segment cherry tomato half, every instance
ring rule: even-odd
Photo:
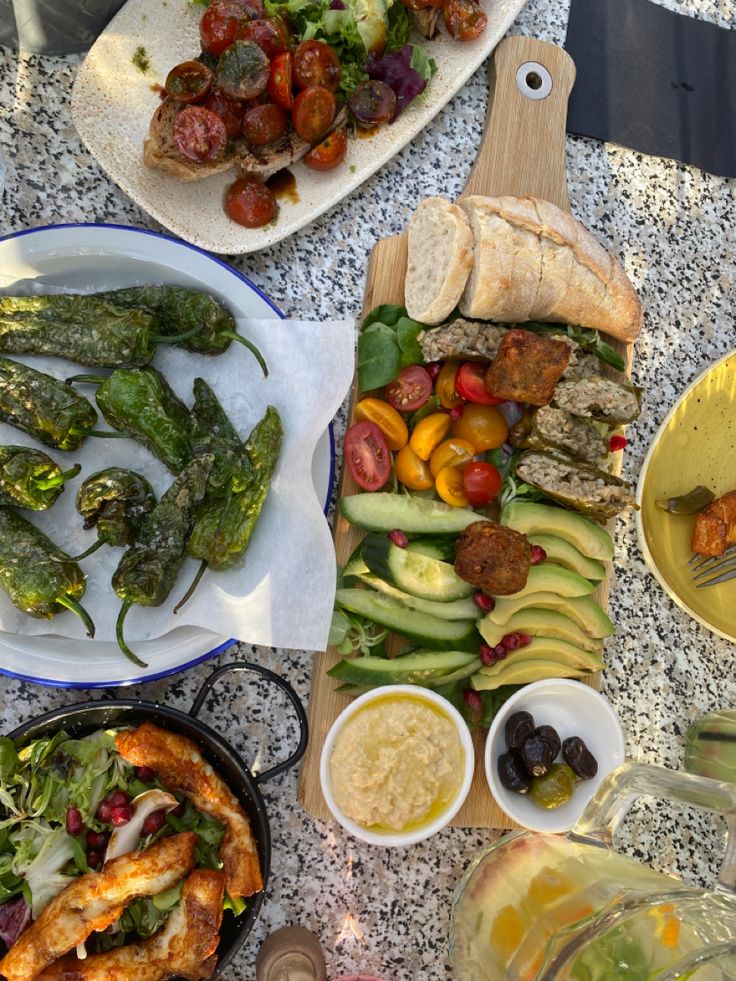
[[[428,464],[417,456],[408,444],[397,452],[395,463],[396,474],[399,481],[409,490],[422,491],[431,489],[435,484]]]
[[[442,406],[449,409],[453,408],[462,404],[463,398],[456,392],[456,378],[459,367],[458,362],[448,361],[443,364],[436,381],[436,393]]]
[[[277,17],[250,21],[238,31],[238,38],[245,41],[251,41],[258,45],[270,59],[286,51],[288,44],[288,32],[282,20]]]
[[[446,466],[438,473],[435,480],[435,488],[440,498],[449,505],[457,507],[467,507],[469,502],[465,494],[463,484],[463,468],[459,466]]]
[[[227,215],[234,221],[248,228],[262,227],[275,219],[278,213],[278,206],[272,193],[268,187],[254,178],[243,178],[236,181],[226,189],[224,205]]]
[[[453,422],[451,433],[456,437],[466,440],[475,448],[476,454],[500,447],[506,440],[508,436],[508,425],[502,413],[494,406],[482,405],[467,403],[464,408],[462,416]]]
[[[212,111],[222,119],[225,125],[228,139],[233,140],[241,135],[242,120],[244,107],[242,102],[231,98],[218,90],[212,90],[200,105]]]
[[[178,150],[185,158],[201,163],[215,161],[223,157],[227,143],[227,132],[224,122],[213,112],[201,106],[191,105],[181,110],[176,117],[173,127],[173,137]]]
[[[263,146],[273,142],[283,135],[286,129],[288,122],[285,112],[275,104],[267,103],[248,110],[243,117],[242,134],[248,144],[256,146]]]
[[[190,103],[200,100],[207,94],[212,82],[212,73],[208,67],[199,61],[188,61],[177,65],[168,73],[165,83],[167,94],[175,101],[182,103]]]
[[[335,96],[326,88],[319,86],[303,89],[295,98],[291,116],[293,125],[297,133],[302,139],[311,144],[316,144],[326,132],[334,120],[336,112],[336,103]]]
[[[422,407],[429,400],[432,390],[432,383],[428,372],[422,366],[414,365],[402,368],[397,377],[385,387],[385,399],[393,407],[402,412],[413,412]]]
[[[396,92],[386,83],[379,80],[370,80],[358,84],[349,97],[348,102],[349,107],[358,122],[366,126],[372,126],[392,121],[396,115],[397,103]]]
[[[249,18],[246,9],[234,0],[219,0],[208,7],[200,22],[199,30],[203,49],[215,57],[219,57],[238,37],[238,32]]]
[[[405,421],[398,411],[381,399],[369,397],[358,402],[355,408],[355,416],[358,421],[367,419],[376,423],[384,434],[387,444],[391,450],[397,451],[408,443],[408,429]]]
[[[266,89],[270,74],[270,62],[263,50],[252,41],[237,40],[220,57],[217,69],[217,86],[230,96],[239,99],[249,99],[261,95]]]
[[[293,68],[295,84],[301,89],[316,86],[322,86],[332,92],[336,91],[339,85],[341,70],[339,57],[331,46],[325,42],[317,40],[302,41],[296,48],[293,57]]]
[[[436,477],[441,470],[448,466],[459,466],[472,460],[476,450],[468,441],[457,438],[451,438],[443,441],[436,447],[432,454],[429,462],[431,474]]]
[[[501,486],[501,477],[499,471],[490,463],[479,461],[471,461],[465,467],[463,473],[463,489],[468,502],[473,506],[485,506],[497,497]]]
[[[287,51],[276,55],[271,61],[270,75],[267,88],[268,94],[274,103],[281,108],[288,111],[292,109],[293,103],[292,80],[292,54]]]
[[[446,437],[453,422],[448,413],[435,413],[426,417],[416,424],[409,440],[409,444],[420,459],[428,461],[436,448]]]
[[[370,420],[363,420],[349,427],[345,435],[344,446],[344,456],[353,479],[363,490],[374,491],[383,487],[389,478],[391,467],[391,457],[383,434],[378,426]]]
[[[444,0],[443,7],[444,21],[449,34],[455,39],[461,41],[468,41],[477,38],[485,31],[487,24],[487,17],[480,7],[478,3],[473,0]]]
[[[486,367],[480,363],[468,362],[459,367],[455,380],[455,388],[458,394],[467,401],[478,404],[491,405],[498,405],[505,401],[492,395],[486,387],[485,380]]]
[[[303,162],[312,169],[320,171],[327,171],[339,165],[346,157],[348,146],[347,134],[344,127],[333,131],[320,143],[315,147],[303,158]]]

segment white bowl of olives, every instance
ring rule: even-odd
[[[490,790],[500,807],[518,824],[532,831],[555,833],[564,832],[573,827],[604,777],[624,760],[624,739],[622,727],[608,700],[589,686],[575,680],[549,679],[527,685],[506,701],[490,726],[485,749],[485,773]]]

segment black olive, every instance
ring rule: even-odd
[[[557,731],[551,726],[547,725],[543,725],[535,728],[534,735],[543,738],[549,742],[553,753],[553,760],[557,757],[561,748],[561,741]]]
[[[534,731],[534,720],[530,713],[523,711],[515,713],[508,718],[505,725],[505,733],[506,743],[509,749],[517,751],[520,750],[525,741],[533,735]]]
[[[563,757],[579,779],[589,779],[595,776],[598,770],[598,763],[581,738],[574,736],[564,740],[562,747]]]
[[[532,782],[520,757],[516,753],[508,752],[498,757],[498,773],[501,784],[508,790],[523,794],[528,792]]]
[[[553,748],[547,739],[537,735],[526,740],[521,750],[521,758],[528,772],[533,776],[542,776],[547,773],[555,758]]]

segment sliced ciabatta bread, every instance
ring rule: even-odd
[[[438,324],[450,315],[463,292],[472,264],[473,237],[464,213],[459,207],[439,197],[431,197],[420,202],[409,224],[408,235],[408,261],[405,288],[405,303],[409,317],[429,325]]]
[[[214,162],[200,163],[185,157],[178,149],[174,136],[174,125],[178,114],[186,108],[182,103],[178,103],[170,99],[165,99],[157,108],[151,120],[148,137],[144,142],[144,163],[151,168],[160,168],[173,175],[183,182],[191,182],[233,169],[237,163],[238,155],[232,150],[226,153],[222,159]]]

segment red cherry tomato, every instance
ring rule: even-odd
[[[238,99],[250,99],[258,96],[265,92],[270,74],[270,62],[264,51],[253,41],[237,40],[223,53],[218,62],[216,78],[217,84],[228,96]]]
[[[350,426],[345,435],[344,446],[344,456],[351,474],[356,483],[365,490],[374,491],[383,487],[389,478],[391,467],[391,459],[384,435],[375,422],[365,420]]]
[[[484,365],[474,362],[466,362],[458,370],[455,379],[455,389],[458,395],[467,401],[478,404],[493,405],[500,404],[506,400],[494,396],[486,389],[485,380],[486,369]]]
[[[275,56],[271,61],[270,75],[267,88],[268,94],[274,103],[283,109],[290,111],[293,105],[292,64],[292,57],[290,52],[284,52]]]
[[[403,412],[413,412],[422,407],[428,400],[432,392],[432,382],[429,374],[422,366],[414,365],[403,368],[395,379],[389,383],[385,390],[385,400],[394,408]]]
[[[278,213],[278,206],[272,193],[268,187],[254,178],[241,178],[228,187],[226,191],[224,205],[227,215],[234,221],[249,228],[262,227],[275,219]]]
[[[485,506],[498,495],[501,485],[501,477],[499,472],[492,464],[480,461],[471,461],[464,467],[462,480],[464,492],[471,506]]]
[[[213,112],[201,106],[190,105],[180,111],[175,120],[173,128],[174,141],[180,153],[188,159],[201,163],[219,160],[223,157],[227,143],[227,133],[224,121]]]
[[[165,86],[167,93],[173,100],[183,103],[190,103],[201,100],[208,93],[212,82],[212,72],[206,65],[197,61],[188,61],[175,66],[167,75]]]
[[[313,144],[317,143],[326,132],[334,120],[336,112],[336,103],[335,96],[324,87],[317,86],[302,90],[295,98],[291,116],[294,127],[301,138],[307,142]]]
[[[244,106],[241,101],[230,98],[218,90],[214,90],[209,93],[200,105],[215,113],[222,119],[225,125],[228,139],[233,140],[241,135],[241,131]]]
[[[289,37],[288,32],[282,20],[276,17],[266,19],[254,20],[244,25],[238,33],[238,40],[251,41],[258,45],[270,59],[287,50]]]
[[[449,34],[456,40],[465,41],[473,40],[480,36],[485,30],[487,25],[487,17],[480,7],[478,3],[473,0],[444,0],[443,7],[444,20]]]
[[[345,127],[332,132],[303,158],[303,162],[312,169],[320,171],[327,171],[337,166],[344,160],[347,153],[348,143]]]
[[[238,37],[238,32],[249,18],[247,10],[240,4],[231,0],[220,0],[211,5],[205,12],[200,22],[199,30],[203,49],[215,57],[219,57]]]
[[[302,89],[314,86],[322,86],[332,92],[336,91],[339,85],[341,70],[339,57],[331,46],[325,42],[316,40],[308,40],[300,43],[294,51],[293,62],[294,79],[297,86]]]
[[[283,110],[274,104],[270,103],[255,107],[247,111],[243,119],[242,133],[247,143],[256,146],[263,146],[273,142],[283,135],[286,129],[288,121],[287,117]]]

